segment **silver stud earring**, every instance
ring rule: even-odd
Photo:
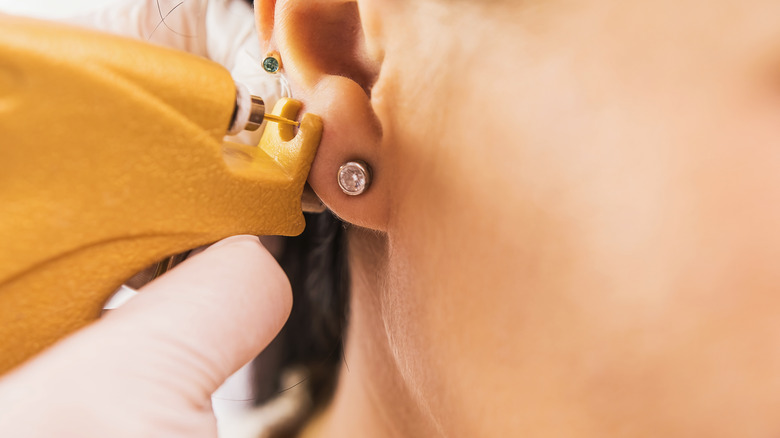
[[[350,161],[340,166],[338,173],[338,183],[343,192],[348,195],[355,196],[364,193],[369,187],[371,183],[371,172],[370,168],[365,162],[356,160],[357,161]]]

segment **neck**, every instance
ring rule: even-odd
[[[401,365],[393,353],[389,335],[385,326],[386,316],[383,312],[383,298],[397,291],[381,290],[386,281],[381,281],[386,267],[386,237],[360,230],[350,230],[350,265],[352,274],[349,324],[345,347],[345,363],[341,370],[335,395],[329,406],[303,435],[307,438],[328,438],[363,437],[369,436],[378,438],[413,437],[434,437],[438,436],[415,391],[404,377]]]

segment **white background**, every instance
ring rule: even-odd
[[[45,18],[62,18],[82,14],[106,4],[117,0],[0,0],[0,11],[8,13],[15,14],[34,16]]]

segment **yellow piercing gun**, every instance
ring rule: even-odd
[[[236,234],[270,235],[296,235],[305,228],[300,198],[322,133],[322,122],[316,115],[300,114],[301,102],[283,98],[268,115],[262,100],[238,90],[228,70],[203,58],[132,40],[52,23],[0,15],[0,267],[0,374],[97,318],[107,298],[129,277],[163,258]],[[276,122],[268,124],[257,147],[222,141],[226,133],[259,126],[264,120]]]

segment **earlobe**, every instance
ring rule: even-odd
[[[379,63],[372,60],[367,54],[357,4],[353,1],[334,0],[306,1],[284,0],[258,0],[255,5],[260,38],[268,41],[267,51],[276,50],[280,55],[284,73],[291,85],[293,97],[304,102],[304,111],[319,115],[323,121],[323,136],[309,178],[310,185],[328,208],[345,221],[371,229],[384,230],[387,222],[390,191],[385,177],[381,151],[382,129],[371,105],[371,88],[378,75]],[[370,186],[358,196],[347,194],[339,184],[341,167],[347,162],[361,161],[367,163],[371,174]]]

